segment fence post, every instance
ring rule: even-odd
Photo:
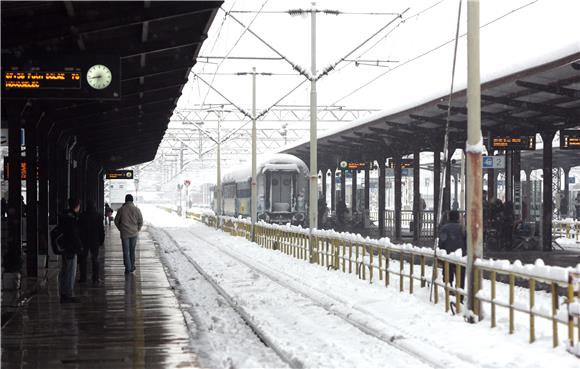
[[[532,277],[529,281],[529,290],[530,294],[529,298],[530,298],[529,302],[530,308],[530,343],[533,343],[535,340],[535,322],[534,315],[533,311],[535,303],[535,281]]]

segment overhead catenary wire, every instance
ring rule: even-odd
[[[259,57],[249,56],[198,56],[197,59],[219,59],[240,60],[275,60],[273,61],[279,60],[283,60],[283,58],[281,57],[263,57],[257,56]]]
[[[331,71],[339,64],[344,61],[359,49],[376,36],[392,24],[398,19],[402,19],[402,16],[411,8],[406,8],[403,12],[399,13],[396,17],[383,26],[369,37],[344,56],[334,63],[323,70],[323,72],[319,74],[315,79],[318,80],[329,73]]]
[[[230,17],[258,39],[266,46],[288,63],[292,66],[292,68],[309,80],[312,78],[308,72],[304,68],[297,64],[293,62],[288,58],[263,39],[248,27],[251,25],[246,26],[238,19],[233,15],[231,13],[227,13]]]
[[[441,0],[420,11],[403,19],[399,19],[399,22],[390,30],[383,36],[361,53],[357,58],[361,58],[374,48],[380,43],[384,41],[388,37],[397,29],[407,21],[411,19],[415,18],[430,10],[440,4],[446,0]],[[339,72],[353,63],[355,61],[345,60],[347,63],[343,65],[334,71]]]
[[[196,73],[192,72],[196,78],[197,78],[204,83],[212,90],[222,97],[223,98],[229,103],[242,113],[242,114],[251,119],[251,115],[242,108],[229,99],[211,84],[203,79],[203,78]],[[204,103],[203,102],[202,106],[206,104]]]
[[[250,22],[248,26],[244,28],[244,29],[234,44],[226,54],[225,58],[221,60],[217,67],[215,71],[216,73],[220,70],[219,69],[223,63],[227,58],[232,51],[233,51],[244,35],[249,29],[249,28],[253,23],[259,15],[259,11],[253,18]],[[209,95],[209,88],[205,95],[201,105],[204,105],[208,95]],[[260,8],[260,12],[265,6],[269,0],[265,0]],[[208,86],[212,87],[213,84],[215,80],[215,74],[210,83]],[[225,12],[226,12],[226,16],[228,14],[225,10],[220,7],[219,9]]]
[[[217,42],[220,38],[221,33],[225,22],[227,18],[228,17],[224,15],[221,22],[219,28],[218,26],[217,34],[213,41],[212,45],[209,51],[211,53],[214,49],[217,43]],[[196,84],[199,98],[201,99],[201,92],[199,84]],[[231,11],[235,5],[237,1],[238,0],[235,0],[230,8]],[[204,72],[205,68],[205,64],[202,67],[202,72]]]
[[[284,95],[269,107],[265,109],[260,113],[257,115],[256,119],[260,118],[269,112],[272,108],[276,106],[282,101],[295,91],[307,81],[308,80],[302,80],[301,82],[287,93]]]
[[[351,96],[387,74],[399,68],[431,53],[453,42],[455,39],[451,39],[443,43],[416,56],[383,72],[377,76],[366,82],[362,85],[356,88],[347,94],[336,100],[333,104],[335,104]],[[484,24],[480,28],[486,27],[504,18],[509,15],[514,13],[537,2],[539,0],[534,0],[510,11]],[[459,36],[462,38],[466,36],[466,33],[464,33]]]
[[[320,13],[338,15],[371,15],[375,16],[392,15],[396,15],[399,13],[385,12],[345,12],[337,10],[319,9],[315,12]],[[297,12],[297,10],[273,10],[271,11],[262,11],[262,13],[267,14],[292,14]],[[236,10],[234,11],[229,11],[232,13],[249,14],[257,12],[253,10]],[[310,10],[305,10],[308,12]],[[298,11],[303,10],[299,9]]]

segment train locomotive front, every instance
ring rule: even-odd
[[[309,172],[307,165],[300,159],[290,154],[274,154],[257,161],[257,191],[258,195],[257,214],[258,218],[267,222],[282,224],[290,223],[296,225],[307,225],[308,181]],[[225,174],[222,180],[222,207],[224,215],[250,217],[251,191],[251,168],[244,168]]]

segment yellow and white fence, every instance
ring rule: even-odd
[[[445,311],[449,311],[455,298],[455,308],[460,312],[462,297],[466,294],[465,289],[450,285],[450,275],[455,269],[455,281],[461,280],[461,270],[465,265],[465,257],[439,250],[436,256],[432,249],[413,246],[409,244],[392,244],[388,238],[379,240],[365,239],[358,235],[339,233],[329,230],[314,230],[311,250],[309,230],[300,227],[275,225],[261,222],[256,225],[255,242],[265,248],[279,251],[295,258],[310,261],[326,268],[357,275],[361,279],[390,286],[398,286],[400,292],[407,291],[412,294],[419,288],[429,288],[433,280],[433,288],[430,299],[436,305],[442,300]],[[474,315],[489,318],[491,327],[496,327],[500,307],[506,318],[510,335],[515,331],[516,312],[526,317],[519,322],[528,326],[530,343],[535,341],[537,318],[543,319],[545,324],[551,324],[553,347],[559,346],[560,329],[565,329],[568,347],[573,347],[580,338],[580,264],[575,268],[544,266],[540,260],[534,265],[522,265],[519,261],[515,262],[480,259],[475,262],[474,278],[477,291]],[[220,217],[219,221],[221,230],[251,240],[251,226],[249,220],[226,217]],[[204,223],[215,228],[218,221],[213,215],[196,216]],[[548,308],[536,304],[536,298],[539,294],[548,297],[551,302]]]

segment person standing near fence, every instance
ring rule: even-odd
[[[117,212],[114,221],[115,225],[119,229],[123,248],[123,257],[125,269],[125,275],[135,271],[135,250],[137,242],[138,234],[143,225],[143,220],[141,212],[133,203],[133,198],[131,194],[127,194],[125,198],[125,203]]]
[[[465,229],[459,221],[459,212],[454,210],[449,212],[449,222],[440,227],[439,234],[439,248],[447,251],[447,253],[452,253],[459,249],[461,249],[464,256],[467,254],[466,235]],[[450,264],[449,277],[449,285],[453,284],[456,272],[456,264]],[[465,267],[461,267],[460,276],[461,274],[461,281],[455,283],[455,288],[463,288],[465,279]],[[463,296],[461,296],[461,301],[463,301]]]

